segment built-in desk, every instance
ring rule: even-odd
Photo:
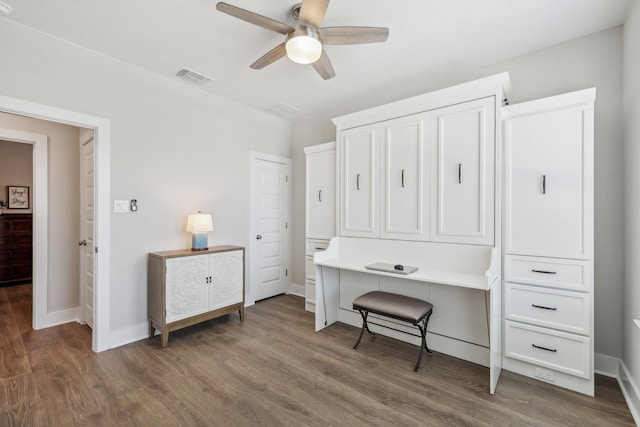
[[[341,322],[361,327],[361,316],[352,309],[351,303],[355,297],[372,290],[381,290],[410,296],[430,301],[434,306],[434,312],[429,324],[428,341],[431,349],[486,366],[490,368],[490,392],[494,394],[501,368],[501,348],[500,277],[499,251],[490,246],[405,241],[363,238],[337,237],[332,239],[326,251],[316,252],[313,259],[316,269],[316,332],[336,322]],[[414,332],[408,327],[383,318],[378,318],[374,321],[394,329],[371,327],[375,332],[419,345],[420,339],[397,331]],[[416,266],[419,270],[408,275],[402,275],[366,269],[365,266],[378,262]]]

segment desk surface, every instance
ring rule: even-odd
[[[314,253],[314,261],[316,265],[390,277],[483,290],[489,290],[498,277],[497,256],[493,247],[489,247],[418,242],[385,241],[373,239],[351,238],[340,237],[332,239],[327,251]],[[366,269],[365,266],[377,262],[400,263],[419,267],[416,272],[406,275],[402,275],[380,271]]]

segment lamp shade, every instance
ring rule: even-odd
[[[322,53],[322,44],[315,38],[303,35],[292,38],[286,42],[285,49],[286,47],[287,56],[293,61],[300,64],[310,64],[317,61],[320,57]]]
[[[189,214],[187,224],[186,231],[194,233],[205,233],[211,231],[213,231],[212,216],[209,214],[196,213],[198,214]]]

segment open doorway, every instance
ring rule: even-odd
[[[109,163],[110,127],[108,120],[7,97],[0,96],[0,112],[52,122],[91,129],[94,133],[95,155],[95,217],[94,234],[96,255],[93,264],[93,273],[95,278],[93,286],[94,324],[92,336],[92,349],[97,352],[110,348],[109,329],[110,301],[109,286],[109,251],[110,247],[109,232],[109,182],[110,178]],[[45,136],[45,141],[34,141],[34,195],[33,212],[34,242],[34,261],[33,277],[34,289],[34,317],[33,328],[38,329],[60,323],[58,316],[66,317],[69,313],[55,309],[55,295],[49,291],[48,281],[51,270],[57,266],[50,264],[50,256],[59,242],[51,240],[46,225],[50,223],[49,190],[37,191],[37,188],[47,189],[46,173],[42,173],[43,167],[46,172],[48,162],[46,151],[48,143]],[[77,222],[72,233],[66,233],[76,246],[77,258]],[[79,194],[77,181],[75,187],[67,190]]]

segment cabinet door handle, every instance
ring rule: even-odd
[[[258,240],[262,239],[262,235],[258,234],[256,237],[257,241]]]
[[[86,240],[81,240],[83,241],[79,241],[78,244],[80,246],[86,246],[87,244]]]
[[[558,309],[555,307],[550,307],[542,306],[534,304],[531,304],[532,307],[547,310],[555,311]]]
[[[545,274],[549,274],[554,275],[558,273],[554,271],[549,271],[533,269],[531,271],[535,273]]]
[[[404,168],[401,172],[401,185],[403,189],[405,186],[404,179],[405,175],[405,171]]]
[[[458,183],[461,184],[461,169],[462,165],[460,162],[458,165]]]
[[[358,191],[360,190],[360,174],[357,174],[356,181],[357,186],[356,184],[356,186]]]
[[[546,194],[546,175],[542,175],[542,194]]]
[[[539,349],[551,352],[557,352],[557,349],[551,349],[546,347],[540,346],[533,344],[532,345],[533,347]]]
[[[322,190],[319,190],[319,196],[318,194],[319,200],[319,202],[322,202],[322,196],[321,198],[322,192]]]

